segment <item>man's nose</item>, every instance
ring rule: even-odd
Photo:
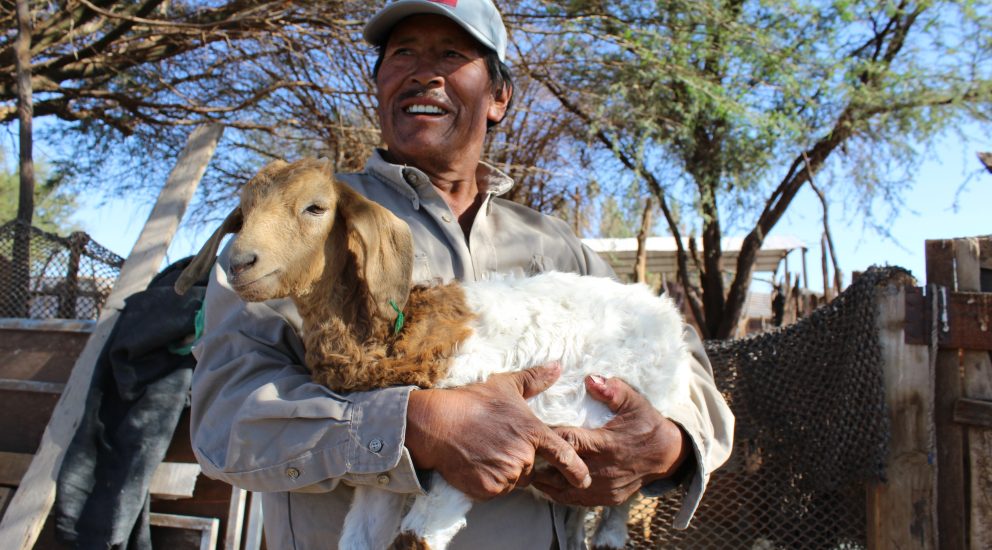
[[[430,59],[420,58],[413,69],[410,75],[410,79],[420,85],[427,87],[434,87],[442,85],[444,81],[444,76],[438,71],[435,62]]]

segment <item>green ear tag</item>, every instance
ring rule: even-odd
[[[394,300],[390,300],[388,302],[397,314],[397,317],[394,326],[394,334],[398,334],[401,330],[404,324],[404,315]]]

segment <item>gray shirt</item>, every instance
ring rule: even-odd
[[[288,299],[246,304],[231,289],[226,278],[227,252],[225,248],[212,271],[206,297],[204,339],[193,349],[198,362],[193,381],[191,431],[194,452],[207,475],[263,495],[264,529],[269,549],[320,549],[334,547],[355,485],[363,484],[403,493],[423,492],[404,442],[406,410],[410,386],[340,395],[312,382],[304,365],[300,315]],[[340,179],[393,212],[410,226],[415,244],[414,282],[478,280],[492,273],[531,274],[551,270],[612,277],[611,268],[575,236],[564,222],[497,197],[511,188],[511,179],[482,162],[477,175],[485,198],[467,238],[453,214],[422,170],[388,163],[376,152],[362,173],[338,175]],[[473,506],[465,529],[454,538],[452,549],[521,548],[549,549],[555,528],[561,532],[568,510],[520,491]],[[726,460],[732,445],[733,417],[714,384],[708,361],[694,332],[690,331],[694,358],[693,405],[671,416],[691,436],[697,464],[675,526],[686,526],[701,497],[710,472]],[[665,490],[663,482],[652,489]]]

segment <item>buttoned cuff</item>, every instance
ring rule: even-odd
[[[347,469],[348,474],[343,477],[352,484],[373,485],[389,491],[405,493],[424,493],[409,453],[403,444],[404,440],[409,393],[415,388],[407,386],[367,392],[355,392],[352,396],[356,405],[352,412]]]

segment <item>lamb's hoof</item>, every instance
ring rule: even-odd
[[[430,546],[411,531],[406,531],[401,533],[395,538],[390,547],[390,550],[430,550]]]

